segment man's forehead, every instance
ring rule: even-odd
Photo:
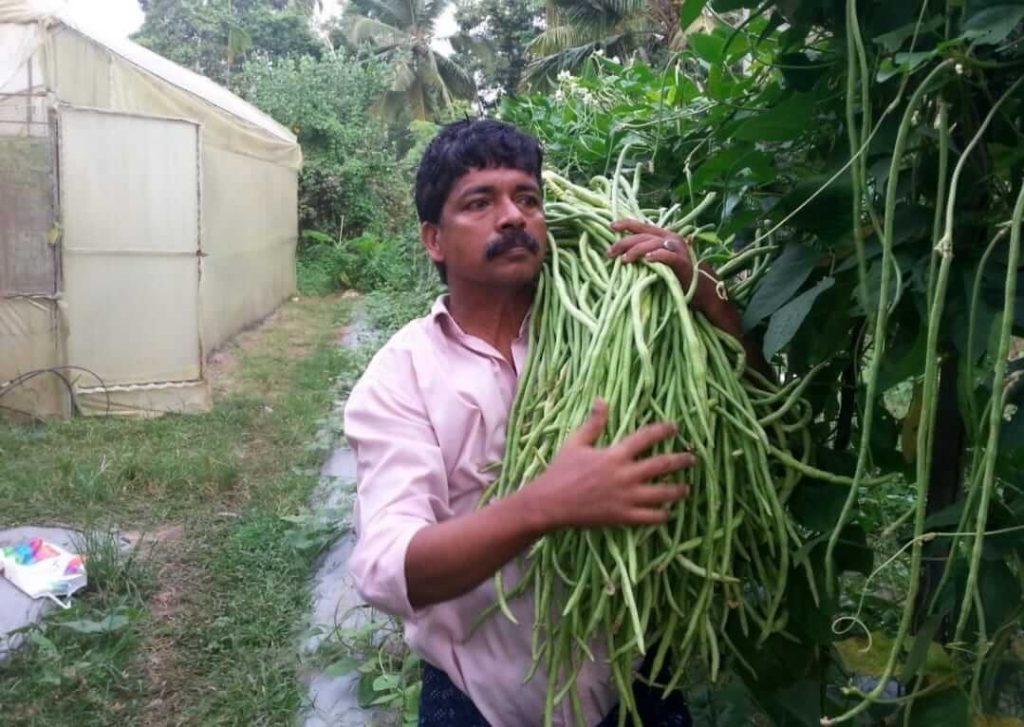
[[[498,167],[496,168],[474,168],[469,170],[457,179],[450,192],[450,197],[459,194],[472,188],[481,187],[494,187],[503,186],[524,187],[538,189],[537,179],[531,174],[521,169],[508,167]]]

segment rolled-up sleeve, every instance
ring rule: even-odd
[[[357,489],[354,513],[357,541],[350,560],[350,571],[360,594],[371,606],[405,619],[413,618],[415,611],[409,601],[405,571],[406,553],[413,536],[422,528],[450,517],[447,477],[441,450],[422,401],[415,389],[407,391],[365,375],[351,393],[345,411],[345,433],[357,459]]]

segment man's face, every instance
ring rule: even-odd
[[[442,210],[439,224],[424,223],[421,228],[421,237],[433,261],[445,264],[449,283],[460,281],[503,287],[520,287],[537,279],[547,247],[547,230],[540,190],[534,177],[518,168],[472,169],[453,185]]]

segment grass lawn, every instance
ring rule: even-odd
[[[0,665],[0,713],[4,724],[64,725],[291,724],[302,699],[296,642],[309,606],[308,584],[315,551],[295,545],[302,525],[283,518],[304,511],[330,438],[315,436],[328,426],[332,400],[355,379],[366,361],[366,352],[341,350],[338,339],[356,303],[338,296],[291,301],[258,328],[244,333],[210,359],[216,406],[209,414],[144,420],[83,418],[44,426],[0,424],[0,524],[66,524],[86,531],[91,585],[71,610],[56,614],[28,634],[32,644]],[[134,551],[125,556],[112,540],[114,531],[142,539]]]

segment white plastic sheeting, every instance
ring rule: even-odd
[[[203,178],[202,235],[204,253],[201,283],[203,338],[208,351],[215,348],[244,327],[264,317],[296,289],[294,252],[296,235],[297,187],[295,173],[284,167],[250,157],[207,146],[202,156]]]
[[[57,289],[56,249],[52,239],[54,225],[53,164],[53,153],[50,139],[30,136],[12,137],[0,135],[0,296],[19,295],[53,295]]]
[[[42,30],[36,25],[0,24],[0,136],[46,136],[48,132],[48,117],[44,83],[45,79],[38,50],[43,36]]]
[[[77,382],[79,407],[87,412],[149,413],[154,410],[194,411],[209,405],[209,388],[203,377],[203,353],[273,311],[295,288],[294,255],[297,232],[297,175],[302,155],[293,133],[218,85],[126,40],[100,39],[60,19],[59,4],[20,0],[0,0],[0,138],[21,144],[37,137],[29,172],[0,173],[0,201],[34,199],[33,219],[0,220],[0,386],[30,369],[74,364],[95,370],[111,388],[105,391],[90,381]],[[39,378],[35,389],[18,394],[40,414],[67,413],[67,393]],[[11,296],[43,293],[30,300]]]
[[[62,108],[59,115],[60,129],[61,202],[64,224],[64,277],[69,331],[66,346],[68,360],[101,373],[107,385],[198,380],[202,372],[199,327],[199,213],[198,128],[195,123]]]
[[[0,388],[21,374],[60,366],[64,362],[61,348],[62,334],[62,319],[56,301],[36,298],[0,298]],[[70,413],[69,394],[58,377],[48,374],[36,376],[13,388],[0,400],[5,412],[12,410],[40,416],[66,416]]]
[[[204,128],[204,143],[269,161],[297,170],[301,165],[301,151],[292,133],[269,117],[206,78],[178,66],[150,51],[129,41],[102,41],[69,25],[58,25],[51,31],[47,74],[52,78],[54,91],[62,101],[74,105],[167,117],[202,120]]]
[[[45,21],[51,19],[61,10],[65,3],[63,0],[0,0],[0,22],[19,23],[25,23],[35,21]]]

